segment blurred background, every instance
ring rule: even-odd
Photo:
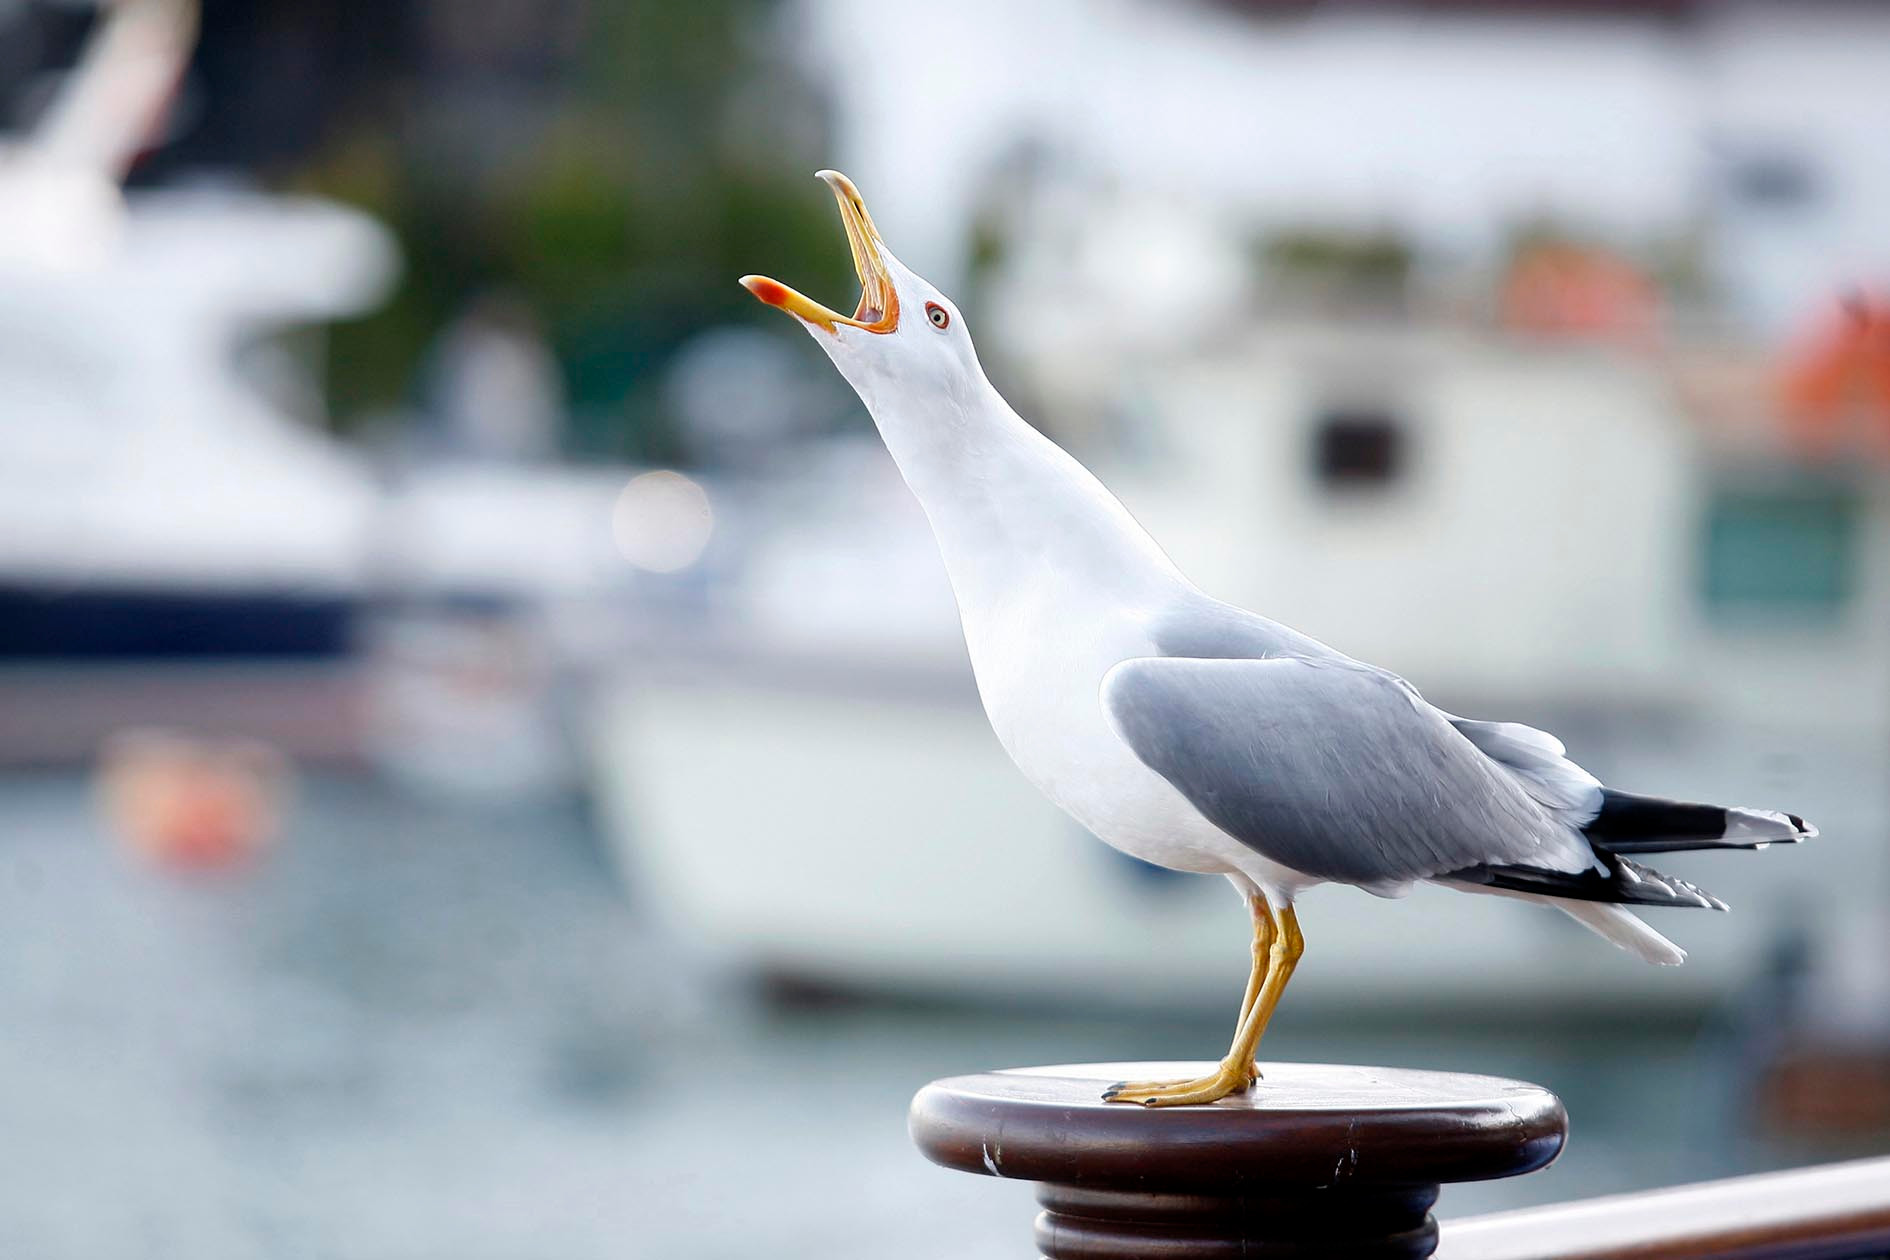
[[[633,0],[0,0],[0,1129],[0,1248],[31,1257],[523,1257],[774,1256],[1026,1256],[1029,1191],[931,1169],[905,1144],[904,1103],[931,1076],[1030,1063],[1218,1054],[1247,963],[1245,916],[1225,883],[1143,867],[1084,836],[1011,770],[981,717],[931,538],[857,403],[809,340],[734,284],[762,270],[839,306],[856,291],[838,218],[815,167],[849,171],[899,255],[961,300],[991,374],[1020,410],[1098,470],[1202,585],[1403,673],[1448,710],[1548,727],[1596,774],[1627,789],[1799,811],[1824,830],[1808,847],[1670,861],[1736,909],[1649,916],[1693,954],[1682,970],[1650,969],[1536,907],[1443,893],[1387,903],[1326,889],[1302,907],[1311,948],[1267,1055],[1515,1074],[1563,1094],[1575,1138],[1550,1172],[1445,1196],[1452,1214],[1890,1150],[1890,4],[1853,2],[1372,3]]]

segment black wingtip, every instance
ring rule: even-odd
[[[1796,843],[1817,835],[1817,828],[1800,816],[1778,811],[1700,805],[1604,789],[1602,806],[1596,817],[1583,827],[1583,834],[1595,845],[1623,855],[1713,849],[1759,849],[1774,843]]]
[[[1596,844],[1595,851],[1606,868],[1605,873],[1592,868],[1573,873],[1521,866],[1481,866],[1450,873],[1445,878],[1547,897],[1630,905],[1726,910],[1726,904],[1687,881],[1648,868]]]

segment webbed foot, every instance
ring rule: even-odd
[[[1162,1107],[1207,1104],[1246,1090],[1259,1077],[1256,1066],[1249,1059],[1244,1070],[1240,1066],[1224,1061],[1214,1073],[1204,1077],[1173,1081],[1122,1082],[1110,1087],[1102,1096],[1105,1102],[1131,1103],[1149,1107]]]

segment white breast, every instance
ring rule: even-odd
[[[1269,861],[1209,823],[1170,783],[1145,766],[1111,728],[1099,697],[1103,676],[1122,660],[1160,654],[1147,630],[1151,618],[1199,595],[1116,499],[1087,470],[1017,417],[979,374],[960,391],[917,390],[889,377],[884,390],[863,391],[894,457],[930,519],[955,593],[984,707],[1003,747],[1029,780],[1065,811],[1109,844],[1138,858],[1177,870],[1245,875],[1254,885],[1287,896],[1310,881]]]
[[[1011,606],[997,621],[1005,630],[966,623],[968,643],[983,705],[1002,746],[1026,777],[1051,800],[1103,840],[1134,857],[1173,869],[1217,874],[1271,864],[1209,823],[1174,787],[1143,764],[1110,728],[1099,695],[1103,674],[1122,660],[1157,653],[1141,626],[1118,615],[1091,620],[1037,615],[1047,610]],[[1260,879],[1275,888],[1283,881]]]

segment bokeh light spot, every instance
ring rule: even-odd
[[[641,474],[630,481],[618,497],[613,510],[612,531],[617,548],[632,565],[651,572],[668,573],[685,569],[699,559],[713,532],[713,514],[706,491],[700,484],[677,472],[664,470]]]

